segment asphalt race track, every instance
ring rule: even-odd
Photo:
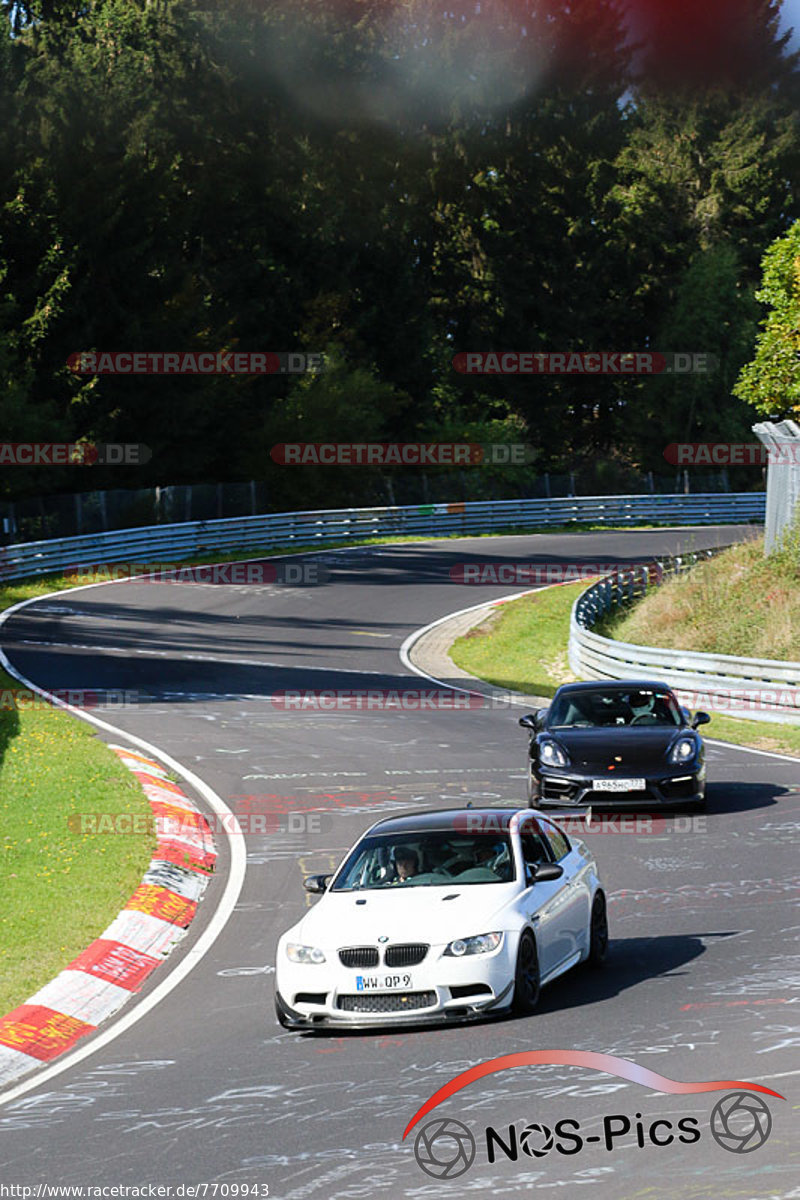
[[[166,751],[203,778],[234,809],[272,813],[272,832],[247,834],[247,873],[237,907],[208,954],[162,1002],[108,1045],[0,1107],[0,1184],[266,1184],[282,1200],[461,1196],[586,1195],[617,1200],[797,1197],[796,1068],[792,940],[799,924],[791,890],[797,874],[798,762],[711,744],[708,816],[683,832],[664,834],[588,834],[610,896],[611,950],[602,973],[572,972],[544,991],[537,1015],[444,1029],[340,1035],[294,1035],[278,1027],[272,1005],[274,951],[278,937],[313,901],[302,889],[303,874],[329,870],[369,823],[395,810],[523,800],[526,741],[514,706],[446,711],[283,711],[270,697],[283,690],[431,687],[402,667],[397,651],[412,630],[448,613],[521,588],[458,586],[448,574],[456,562],[631,559],[730,542],[747,530],[728,528],[468,539],[319,553],[331,576],[316,587],[118,583],[45,599],[18,612],[2,629],[2,646],[17,670],[43,688],[129,689],[139,701],[98,715]],[[678,1081],[741,1080],[765,1084],[788,1098],[768,1098],[772,1135],[755,1153],[737,1154],[712,1139],[708,1116],[725,1091],[671,1096],[591,1069],[559,1065],[514,1068],[476,1082],[438,1107],[432,1116],[462,1121],[477,1139],[476,1161],[459,1179],[436,1180],[420,1169],[413,1152],[418,1125],[403,1143],[406,1124],[434,1091],[474,1063],[520,1051],[574,1048],[617,1055]],[[484,1130],[567,1120],[578,1120],[585,1143],[575,1154],[552,1147],[488,1161]],[[145,988],[143,997],[187,954],[212,916],[222,891],[230,845],[220,833],[221,863],[188,936]],[[647,1133],[654,1121],[697,1117],[700,1140],[654,1145]],[[631,1130],[604,1146],[604,1117],[628,1116]]]

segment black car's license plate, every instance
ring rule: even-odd
[[[638,791],[645,790],[646,782],[643,778],[623,778],[618,779],[597,779],[593,780],[593,790],[597,791],[616,792]]]

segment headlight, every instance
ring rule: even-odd
[[[669,761],[675,763],[680,763],[685,762],[695,756],[697,749],[695,739],[687,736],[683,736],[677,740],[670,753],[669,757]]]
[[[447,956],[461,957],[467,955],[488,953],[498,948],[502,941],[503,936],[502,932],[492,932],[481,935],[455,940],[448,944],[444,952]]]
[[[563,767],[567,765],[567,757],[565,753],[555,741],[545,740],[540,743],[540,759],[543,764]]]
[[[323,951],[317,947],[311,947],[299,944],[289,943],[286,946],[286,953],[291,962],[309,964],[318,964],[326,961]]]

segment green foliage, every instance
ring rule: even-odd
[[[409,397],[389,383],[380,380],[373,369],[350,366],[339,347],[328,347],[325,371],[300,377],[283,400],[276,404],[266,424],[262,441],[252,460],[251,471],[254,478],[262,472],[272,446],[286,442],[319,443],[349,443],[380,442],[390,440],[387,431],[389,424],[398,424],[399,417],[409,407]],[[329,508],[348,503],[361,486],[374,489],[377,504],[385,502],[379,469],[367,466],[346,468],[307,466],[281,466],[281,494],[291,507]]]
[[[735,394],[765,416],[777,418],[800,414],[800,219],[784,236],[776,240],[768,249],[763,260],[763,283],[755,298],[772,310],[761,322],[762,332],[758,334],[754,359],[744,366],[733,390]]]
[[[754,334],[752,298],[762,252],[786,227],[798,166],[797,67],[776,35],[774,5],[752,0],[763,66],[741,94],[711,88],[683,96],[637,83],[621,4],[612,0],[437,5],[431,0],[266,3],[174,0],[2,0],[9,22],[0,47],[0,350],[0,422],[5,436],[144,442],[154,451],[149,466],[91,471],[5,472],[4,494],[255,478],[273,483],[277,507],[309,497],[268,457],[271,440],[306,440],[305,428],[405,441],[502,426],[539,450],[535,471],[604,468],[608,482],[657,463],[656,415],[678,435],[738,436],[745,418],[729,390]],[[662,348],[708,349],[723,361],[714,378],[677,383],[607,378],[461,376],[450,365],[458,350],[584,350]],[[327,345],[342,361],[328,377],[74,377],[64,365],[80,349],[323,351]],[[387,480],[364,470],[337,483],[326,474],[313,497],[386,498]],[[503,475],[485,485],[524,490],[526,478]]]
[[[743,268],[735,248],[725,243],[698,251],[676,283],[674,297],[654,340],[659,351],[708,354],[708,370],[696,373],[663,375],[642,381],[636,402],[626,409],[625,434],[633,455],[638,451],[644,463],[653,470],[664,470],[663,450],[669,442],[718,441],[750,442],[751,415],[746,405],[731,398],[731,387],[747,354],[755,330],[756,310],[751,291],[742,285]]]

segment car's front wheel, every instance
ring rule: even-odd
[[[605,897],[602,892],[596,892],[591,912],[589,953],[586,961],[589,966],[596,968],[602,965],[606,957],[608,946],[608,931],[607,908]]]
[[[530,767],[528,770],[527,795],[528,794],[529,807],[536,807],[541,795],[541,789],[539,783]]]
[[[540,972],[537,948],[533,935],[526,931],[521,937],[517,955],[512,1012],[517,1016],[527,1016],[534,1011],[538,1003],[541,987]]]

